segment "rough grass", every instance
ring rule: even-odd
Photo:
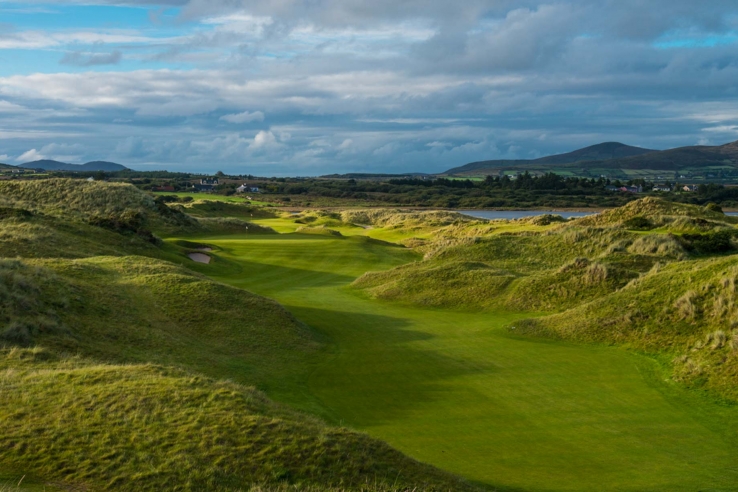
[[[249,385],[255,384],[276,394],[298,386],[322,346],[314,334],[273,301],[210,280],[185,269],[159,260],[128,256],[70,260],[0,261],[0,314],[11,329],[4,339],[7,346],[39,344],[47,348],[0,350],[0,468],[16,470],[53,483],[107,490],[249,490],[254,484],[279,489],[282,484],[350,490],[391,490],[417,487],[432,490],[472,490],[452,477],[408,458],[380,442],[348,430],[328,426],[273,403]],[[26,328],[20,340],[12,329],[21,324]],[[226,383],[200,375],[234,380]],[[58,354],[75,353],[75,359]]]
[[[252,218],[262,218],[275,217],[277,214],[268,208],[253,206],[245,203],[208,200],[197,200],[192,202],[184,204],[174,203],[169,206],[196,217],[234,217],[248,220]]]
[[[600,215],[564,222],[539,231],[526,219],[519,229],[510,231],[494,222],[491,231],[465,224],[439,228],[431,239],[412,239],[404,243],[424,253],[424,261],[389,272],[369,273],[353,284],[376,298],[433,306],[527,310],[534,311],[561,311],[620,289],[637,276],[649,271],[654,265],[731,251],[734,247],[734,227],[722,213],[687,205],[676,204],[648,198]],[[586,262],[586,269],[567,269],[578,257]],[[557,223],[546,217],[546,225]]]
[[[738,275],[738,256],[675,263],[663,266],[628,284],[625,288],[560,314],[521,323],[517,328],[523,332],[589,342],[599,342],[623,344],[652,354],[662,354],[673,362],[674,377],[692,387],[705,389],[722,398],[738,402],[738,354],[728,342],[736,337],[738,325],[738,299],[735,286]]]
[[[21,345],[29,345],[34,337],[45,334],[56,334],[65,331],[58,312],[67,308],[69,304],[69,300],[58,277],[51,270],[29,266],[19,261],[0,259],[0,343],[11,343]]]
[[[277,489],[289,484],[360,490],[373,483],[385,485],[386,489],[416,487],[432,490],[472,490],[445,474],[407,458],[385,444],[348,430],[330,427],[272,402],[254,389],[156,365],[101,365],[82,359],[61,359],[43,350],[0,350],[0,390],[4,396],[0,408],[1,463],[50,480],[97,490],[249,490],[253,484],[268,484]]]
[[[582,226],[633,226],[633,220],[637,218],[646,219],[650,222],[651,227],[663,227],[672,225],[676,228],[685,228],[699,227],[711,224],[713,228],[717,224],[730,225],[737,223],[736,218],[726,216],[720,211],[711,210],[710,208],[667,201],[659,198],[648,197],[643,199],[631,202],[621,207],[609,210],[599,214],[576,219],[574,222]]]

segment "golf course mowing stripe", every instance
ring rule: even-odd
[[[273,397],[292,403],[305,398],[301,408],[324,408],[320,415],[381,438],[409,455],[481,483],[527,490],[738,490],[737,450],[734,440],[726,438],[731,422],[738,422],[738,411],[698,397],[666,398],[662,373],[650,359],[614,348],[535,340],[511,335],[503,327],[527,315],[516,313],[471,313],[411,307],[364,299],[346,286],[365,271],[387,269],[418,258],[404,249],[321,236],[286,235],[206,240],[220,248],[217,254],[242,265],[242,272],[215,278],[278,300],[298,318],[333,341],[316,362],[306,367],[305,387],[296,387],[287,398],[283,389]],[[668,392],[684,392],[670,385]]]

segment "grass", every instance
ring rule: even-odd
[[[154,490],[470,490],[474,487],[413,459],[429,463],[495,490],[738,490],[736,406],[709,397],[730,382],[738,336],[726,324],[735,317],[735,277],[731,257],[701,258],[697,231],[721,233],[733,224],[699,209],[682,215],[655,202],[599,223],[484,222],[445,213],[358,211],[343,214],[315,211],[292,216],[258,218],[280,230],[305,232],[277,234],[219,214],[241,204],[200,205],[201,224],[127,186],[108,190],[128,204],[107,200],[105,185],[65,184],[56,189],[46,187],[9,189],[0,226],[6,245],[35,258],[0,262],[0,309],[7,348],[0,350],[0,482],[28,475],[28,490],[46,483],[91,489]],[[611,343],[610,337],[597,337],[597,319],[606,319],[609,298],[624,315],[613,326],[637,340],[669,341],[674,332],[695,333],[676,378],[669,378],[670,359],[640,355],[650,347],[633,343],[638,353],[600,344],[579,345],[563,340],[530,338],[520,332],[565,336],[554,322],[563,318],[536,311],[567,301],[574,307],[562,327],[581,326],[582,340]],[[406,284],[386,302],[350,285],[369,270],[390,272],[363,277],[380,281],[374,287],[405,279]],[[512,277],[498,289],[513,299],[538,299],[523,306],[483,304],[489,278]],[[164,244],[148,242],[132,229],[141,222],[171,236]],[[623,222],[654,209],[667,219],[648,218],[650,230],[630,230]],[[190,263],[185,252],[210,247],[211,265]],[[423,303],[402,297],[434,290],[448,297]],[[642,326],[643,312],[662,314],[664,325]],[[77,257],[54,258],[54,249],[71,253],[73,238],[80,237]],[[671,239],[664,233],[677,226],[692,235]],[[462,305],[457,299],[475,294],[481,304]],[[292,409],[309,412],[341,427],[331,426]],[[686,391],[686,384],[714,392]],[[678,268],[689,257],[691,271]],[[720,364],[726,371],[705,371]]]
[[[258,206],[263,206],[272,205],[271,202],[256,200],[247,200],[245,196],[239,195],[232,195],[228,196],[211,193],[183,192],[153,192],[153,196],[176,196],[181,198],[188,197],[198,201],[213,201],[231,203],[236,203],[240,204],[248,202],[253,205]]]
[[[34,471],[34,475],[98,490],[245,490],[256,484],[340,487],[350,489],[378,482],[379,490],[392,488],[392,484],[432,484],[440,488],[468,488],[451,477],[410,460],[384,444],[348,430],[329,427],[272,402],[255,390],[231,382],[217,381],[175,369],[151,365],[125,365],[98,364],[76,358],[60,359],[43,350],[0,350],[0,387],[4,398],[0,410],[0,440],[3,464]]]
[[[22,258],[0,258],[0,485],[21,490],[57,489],[114,490],[363,490],[384,491],[420,488],[431,490],[471,490],[475,488],[448,474],[408,458],[380,441],[302,414],[269,400],[260,390],[277,395],[298,394],[325,351],[325,340],[273,301],[211,280],[176,263],[205,268],[186,259],[185,253],[210,245],[192,241],[152,242],[128,226],[136,222],[192,233],[273,232],[232,218],[211,217],[198,224],[129,186],[64,182],[6,188],[0,218],[1,252]],[[216,256],[208,271],[244,276],[250,274],[241,265]],[[358,243],[371,244],[366,238],[357,238]]]
[[[350,425],[386,441],[413,457],[482,483],[522,490],[657,490],[736,489],[738,473],[733,464],[738,448],[727,427],[738,416],[734,408],[726,408],[665,383],[663,370],[653,360],[610,347],[579,345],[520,337],[503,328],[517,324],[522,314],[493,311],[475,313],[415,307],[372,300],[346,288],[365,271],[386,269],[416,259],[410,251],[353,238],[290,234],[280,236],[214,237],[202,240],[218,247],[218,257],[242,265],[248,276],[213,271],[216,279],[277,299],[304,322],[332,340],[329,357],[315,367],[304,388],[274,397],[302,408],[320,408],[320,413],[335,422]]]

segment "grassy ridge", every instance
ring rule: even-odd
[[[162,258],[204,269],[183,255],[204,245],[190,241],[162,244],[128,225],[189,233],[272,232],[234,219],[199,223],[129,186],[63,180],[3,186],[4,213],[0,215],[0,255],[20,257],[14,260],[0,259],[0,465],[0,477],[28,475],[29,491],[40,485],[105,490],[281,490],[285,489],[390,490],[419,487],[431,490],[473,490],[454,477],[402,455],[385,444],[358,433],[326,424],[271,402],[253,386],[279,396],[298,392],[324,349],[323,340],[275,302],[211,280]],[[239,264],[217,259],[207,267],[210,271],[249,275]]]
[[[738,278],[738,257],[728,257],[672,264],[656,269],[616,292],[558,315],[527,321],[518,326],[522,332],[590,342],[606,342],[624,344],[651,353],[662,353],[668,356],[675,367],[674,377],[692,387],[705,389],[732,401],[738,401],[738,329],[738,311],[736,307],[736,282]]]
[[[379,490],[391,490],[411,484],[444,490],[466,488],[446,475],[410,460],[385,444],[344,429],[331,428],[271,402],[255,389],[158,366],[98,364],[81,359],[59,359],[45,350],[0,350],[0,387],[4,396],[0,411],[0,439],[3,463],[47,478],[100,490],[241,490],[256,484],[288,483],[352,489],[364,487]]]
[[[553,336],[566,339],[624,344],[663,357],[673,368],[674,379],[708,390],[714,395],[738,402],[735,382],[738,378],[738,313],[735,309],[736,256],[723,256],[735,251],[735,219],[709,208],[669,203],[654,199],[644,199],[596,216],[587,217],[554,227],[543,233],[526,232],[437,242],[429,247],[423,261],[382,272],[364,274],[352,286],[374,298],[400,301],[407,304],[471,309],[512,309],[516,311],[554,311],[562,314],[526,321],[517,328],[526,333]]]

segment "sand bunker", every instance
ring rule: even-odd
[[[192,260],[199,263],[209,264],[211,260],[211,256],[201,253],[190,253],[189,252],[188,257]]]
[[[213,248],[209,247],[197,247],[199,248],[195,248],[199,251],[204,251],[208,252],[213,251]]]

